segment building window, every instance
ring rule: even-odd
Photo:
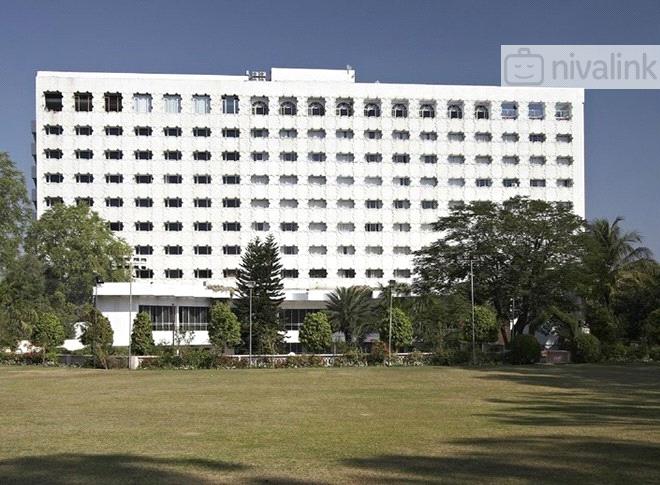
[[[106,150],[104,153],[106,159],[109,160],[119,160],[123,159],[123,152],[120,150]]]
[[[94,178],[93,174],[89,173],[78,173],[76,174],[75,175],[75,179],[76,183],[93,183],[94,179]]]
[[[308,273],[310,278],[326,278],[327,276],[327,270],[325,269],[310,269]]]
[[[298,183],[298,177],[294,175],[281,175],[279,178],[279,183],[283,185],[294,185]]]
[[[45,107],[46,111],[57,112],[62,111],[62,107],[63,105],[62,101],[63,97],[61,92],[57,91],[44,91],[44,97]]]
[[[382,139],[382,132],[379,130],[365,130],[364,135],[365,138],[370,139]]]
[[[503,179],[503,186],[508,188],[519,187],[520,185],[520,180],[517,178],[507,178]]]
[[[451,187],[464,187],[465,185],[465,179],[463,178],[449,178],[448,181],[448,186]]]
[[[544,119],[545,115],[545,108],[544,103],[536,102],[532,102],[528,104],[528,119]]]
[[[281,208],[297,208],[299,204],[298,200],[296,199],[280,199],[280,203],[279,204]]]
[[[419,112],[419,116],[422,118],[435,118],[435,106],[431,103],[424,103],[420,105]]]
[[[397,118],[407,118],[408,116],[408,108],[406,104],[402,103],[397,103],[392,105],[392,117]]]
[[[134,112],[139,113],[150,113],[152,110],[152,96],[149,94],[133,94],[133,108]]]
[[[60,125],[44,125],[44,130],[46,135],[61,135],[63,132],[63,127]]]
[[[531,156],[530,155],[529,160],[530,165],[545,165],[546,163],[546,157],[544,156]]]
[[[393,201],[393,208],[396,209],[410,209],[411,205],[410,201],[406,199],[397,199]]]
[[[354,162],[354,154],[352,153],[337,153],[336,156],[336,161],[339,162]]]
[[[262,232],[266,232],[270,230],[270,224],[267,222],[253,222],[251,226],[254,231]]]
[[[281,115],[285,115],[289,116],[296,115],[297,113],[297,107],[295,102],[290,100],[288,100],[280,102],[279,113]]]
[[[394,177],[393,179],[393,183],[394,185],[403,186],[410,186],[410,178],[408,177]]]
[[[46,183],[62,183],[64,178],[62,173],[45,173],[44,175]]]
[[[519,137],[518,133],[503,133],[502,136],[502,141],[506,143],[514,142],[518,142],[519,141]]]
[[[392,157],[392,162],[395,163],[401,163],[406,164],[410,162],[410,158],[408,154],[394,154]]]
[[[45,197],[44,200],[46,206],[48,207],[52,207],[59,204],[63,204],[63,200],[62,197]]]
[[[479,187],[491,187],[492,185],[492,180],[489,178],[480,178],[476,179],[476,186]]]
[[[556,141],[560,143],[571,143],[573,139],[572,135],[570,134],[557,134],[556,137]]]
[[[572,111],[570,103],[556,103],[555,108],[555,120],[570,120],[572,116]]]
[[[367,102],[364,107],[364,116],[369,117],[380,117],[381,114],[380,105],[378,102]]]
[[[297,134],[298,134],[296,129],[281,129],[279,132],[279,137],[283,139],[292,139],[297,138]]]
[[[310,222],[308,226],[309,231],[312,232],[326,232],[327,230],[327,224],[323,222]]]
[[[281,152],[280,155],[280,160],[284,162],[288,162],[297,161],[297,153],[295,152]]]
[[[173,197],[175,198],[165,198],[164,200],[164,204],[166,208],[180,208],[183,206],[183,202],[181,198],[177,197]]]
[[[153,223],[149,221],[137,221],[139,222],[135,222],[135,230],[143,232],[144,231],[148,232],[153,230]]]
[[[223,246],[223,254],[226,255],[240,255],[241,253],[241,247],[237,245],[227,245]]]
[[[223,95],[222,100],[223,114],[239,114],[239,100],[238,96],[232,95]]]
[[[281,231],[286,232],[294,232],[298,231],[298,224],[295,222],[281,222],[280,227]]]
[[[573,163],[573,157],[569,156],[560,156],[556,158],[556,161],[558,165],[572,165]]]
[[[209,307],[179,306],[179,329],[186,331],[206,331],[209,318]],[[196,269],[194,272],[196,278],[210,278],[212,273],[210,269]]]
[[[489,109],[487,105],[485,104],[476,104],[475,107],[474,115],[475,119],[480,120],[485,120],[489,119]]]
[[[462,104],[458,103],[449,103],[447,109],[447,117],[450,119],[462,119],[463,117],[463,111]]]
[[[240,153],[237,151],[224,151],[222,154],[222,159],[225,161],[239,161],[240,159]],[[210,159],[210,154],[209,152],[209,158],[206,160]]]
[[[383,270],[381,269],[366,269],[365,272],[365,276],[368,278],[382,278],[383,276]]]
[[[153,180],[153,176],[150,174],[136,174],[135,177],[135,182],[138,184],[151,184]]]
[[[80,159],[89,160],[93,158],[93,154],[92,150],[84,149],[86,150],[83,150],[79,149],[74,151],[76,159]]]
[[[200,279],[208,279],[212,278],[212,269],[194,269],[194,277]],[[187,324],[180,321],[180,327],[183,326],[188,329],[191,329],[191,325],[194,329],[203,330],[207,330],[207,323],[193,324],[189,323]],[[180,311],[186,307],[179,307]]]
[[[366,223],[365,226],[365,231],[368,232],[382,232],[382,227],[383,227],[381,223]]]
[[[166,127],[163,129],[165,137],[180,137],[182,134],[182,129],[179,127]]]
[[[269,183],[269,176],[267,175],[252,175],[250,179],[250,183],[257,185],[268,185]]]
[[[426,141],[433,141],[437,140],[437,133],[432,131],[422,131],[424,132],[420,132],[420,139]]]
[[[154,157],[151,150],[138,150],[134,152],[135,159],[138,160],[150,160]]]
[[[111,231],[116,232],[124,231],[123,230],[124,227],[123,222],[119,221],[115,221],[111,222],[108,222],[108,227]]]
[[[268,105],[266,101],[262,100],[252,101],[252,114],[255,115],[268,115],[269,111]]]
[[[448,132],[447,137],[448,141],[453,142],[461,142],[465,140],[465,134],[462,132]]]
[[[228,232],[240,232],[241,228],[241,226],[240,222],[223,222],[223,231]]]
[[[283,269],[281,274],[283,278],[298,278],[300,272],[296,269]]]
[[[212,230],[212,223],[207,221],[197,221],[193,223],[193,225],[194,231],[203,232],[208,232]]]
[[[44,149],[44,154],[47,159],[61,159],[63,155],[63,154],[62,150],[58,149]]]
[[[412,226],[408,223],[394,223],[393,226],[393,231],[396,232],[410,232]]]
[[[182,175],[178,174],[167,174],[163,176],[164,182],[166,184],[181,184],[183,180],[183,179]]]
[[[283,245],[285,246],[280,246],[280,252],[285,255],[297,255],[299,251],[297,246],[289,245]]]
[[[167,255],[181,255],[183,254],[183,250],[182,246],[178,245],[166,245],[168,246],[164,246],[164,253]]]
[[[423,186],[427,186],[434,187],[438,185],[438,181],[436,177],[422,177],[420,180],[420,185]]]
[[[559,187],[568,188],[573,187],[573,180],[569,178],[565,178],[567,179],[557,179],[557,186]]]
[[[492,140],[492,134],[488,132],[479,132],[475,133],[475,141],[480,142],[491,142]]]
[[[139,245],[134,247],[135,254],[138,255],[152,255],[153,253],[153,247],[150,245]]]
[[[352,209],[356,206],[354,200],[350,199],[339,199],[337,202],[337,208],[344,209]]]
[[[239,208],[241,204],[241,200],[238,198],[223,198],[222,204],[223,203],[223,208]]]
[[[87,125],[78,125],[74,127],[75,133],[75,134],[81,136],[91,136],[93,132],[93,130],[91,126]]]
[[[382,155],[379,153],[369,153],[365,154],[365,161],[368,163],[378,163],[382,162]]]
[[[308,177],[308,183],[311,185],[325,185],[326,183],[326,177],[324,176],[315,175],[311,175],[309,176]]]
[[[194,137],[210,137],[211,135],[211,129],[207,127],[194,127],[192,131]],[[224,137],[224,132],[223,135]]]
[[[149,208],[153,207],[153,200],[150,196],[145,198],[135,198],[134,201],[135,207],[140,208]]]
[[[336,131],[336,138],[341,139],[353,139],[354,135],[354,134],[353,130],[349,129],[339,129],[337,130]]]
[[[365,203],[365,207],[368,209],[381,209],[383,206],[382,200],[378,199],[374,199],[372,200],[366,200]]]
[[[106,183],[113,183],[118,184],[123,183],[123,174],[107,174],[106,173],[105,178]]]
[[[152,134],[152,128],[148,126],[137,126],[134,128],[134,132],[136,136],[151,136]]]
[[[338,101],[336,105],[336,116],[347,117],[353,116],[353,102],[348,100],[344,100],[342,101]]]
[[[177,150],[167,150],[169,151],[165,151],[163,155],[165,160],[181,160],[182,156],[181,152]]]
[[[341,222],[337,224],[337,231],[340,232],[354,232],[355,230],[355,224],[351,222]]]
[[[436,209],[438,208],[438,204],[437,200],[422,200],[421,203],[421,208],[424,209]]]
[[[239,138],[240,134],[240,130],[237,128],[223,128],[222,132],[222,136],[226,138]],[[210,129],[206,129],[208,130],[208,135],[205,136],[210,136]]]
[[[196,161],[209,161],[211,158],[211,153],[208,151],[194,151],[193,154],[193,159]]]
[[[516,102],[501,102],[501,119],[518,119],[518,106]]]
[[[205,174],[197,174],[193,176],[194,183],[197,184],[210,184],[212,179],[211,180],[211,175]]]
[[[123,128],[120,126],[107,126],[103,129],[105,130],[105,135],[108,136],[121,136],[123,133]]]
[[[236,278],[238,275],[239,270],[237,269],[232,269],[226,268],[228,269],[223,269],[223,278]]]
[[[336,179],[337,185],[353,185],[354,183],[354,177],[350,176],[338,176]]]
[[[122,112],[122,97],[121,93],[108,93],[110,92],[104,94],[105,108],[105,112]]]
[[[407,140],[411,137],[409,131],[405,130],[396,130],[392,132],[392,138],[395,140]]]
[[[517,156],[503,156],[502,159],[502,163],[506,165],[518,165],[519,163],[519,157]]]
[[[448,163],[453,164],[464,164],[465,162],[465,157],[462,155],[449,155],[447,159]]]
[[[541,187],[546,187],[546,180],[544,179],[530,179],[530,187],[538,187],[543,188]]]
[[[308,107],[308,115],[311,116],[324,116],[325,114],[325,108],[324,103],[320,100],[316,101],[309,102]]]
[[[311,208],[326,208],[327,206],[327,201],[324,199],[309,199],[308,202],[308,207]]]
[[[193,105],[193,112],[196,114],[209,114],[211,111],[211,100],[210,96],[206,95],[193,95],[192,99]]]
[[[197,245],[193,248],[195,256],[196,255],[211,255],[212,253],[212,247],[207,245]]]
[[[165,269],[164,274],[165,272],[165,277],[168,279],[181,279],[183,276],[183,271],[180,269]]]
[[[312,152],[308,153],[308,160],[314,162],[325,162],[327,157],[325,153],[321,152]]]
[[[165,94],[163,97],[165,113],[181,113],[181,96],[177,94]]]
[[[365,249],[365,254],[370,255],[381,255],[383,254],[383,250],[382,246],[366,246]]]
[[[475,163],[479,164],[490,165],[492,162],[492,157],[489,155],[479,155],[475,156]]]
[[[80,112],[91,112],[93,108],[92,101],[93,97],[91,93],[87,92],[82,93],[77,91],[74,95],[74,103],[75,111]]]
[[[326,136],[326,131],[323,129],[312,129],[308,130],[307,135],[310,139],[324,139]]]
[[[394,269],[393,274],[394,278],[404,278],[406,279],[411,277],[411,270],[407,269]]]
[[[264,128],[255,128],[251,129],[251,136],[254,138],[268,138],[269,134],[269,130]]]
[[[355,278],[355,274],[356,274],[354,269],[338,269],[337,274],[339,278]]]
[[[546,140],[546,135],[542,133],[530,133],[529,136],[529,141],[532,142],[545,142]]]

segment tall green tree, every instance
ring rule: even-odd
[[[494,310],[487,306],[481,305],[476,305],[474,311],[474,319],[475,341],[479,343],[488,342],[493,342],[498,339],[499,331],[499,325],[497,321],[497,316]],[[463,339],[468,342],[472,341],[472,328],[471,307],[464,318],[463,333]]]
[[[97,309],[91,305],[87,304],[81,309],[80,320],[84,323],[80,341],[84,345],[89,346],[96,362],[101,364],[104,368],[108,369],[108,357],[111,353],[114,333],[108,319]]]
[[[53,350],[54,348],[63,344],[65,339],[65,330],[63,325],[59,318],[54,313],[43,313],[34,321],[31,340],[33,345],[42,347],[43,364],[45,363],[48,352]]]
[[[516,298],[517,318],[513,333],[520,334],[529,325],[531,329],[543,323],[542,318],[548,306],[566,307],[573,304],[580,274],[579,267],[583,253],[583,220],[562,204],[516,197],[501,204],[479,201],[452,210],[449,216],[443,217],[434,225],[441,236],[437,241],[416,253],[415,262],[416,279],[415,286],[418,293],[447,294],[462,286],[466,292],[469,287],[470,261],[474,262],[474,275],[476,304],[490,303],[496,311],[499,323],[509,320],[509,306],[512,298]]]
[[[304,322],[300,330],[300,342],[306,351],[314,353],[320,353],[328,350],[332,344],[332,328],[325,312],[320,311],[318,312],[308,313],[305,317]]]
[[[252,292],[253,342],[253,350],[259,353],[277,353],[283,341],[283,330],[279,317],[279,308],[284,298],[282,278],[282,265],[280,259],[278,245],[270,234],[264,241],[256,238],[250,242],[242,256],[237,282],[237,299],[235,305],[235,312],[242,324],[242,341],[246,346],[249,341],[249,307],[250,295],[249,282],[255,283]]]
[[[209,339],[216,349],[219,349],[222,354],[226,353],[229,347],[234,347],[241,343],[241,327],[240,322],[227,303],[221,302],[217,302],[211,308],[210,320],[208,324],[208,331]]]
[[[152,323],[149,314],[145,312],[139,312],[136,316],[133,322],[131,338],[131,350],[134,355],[148,355],[153,351],[154,345],[152,326]]]
[[[125,242],[114,235],[104,220],[86,206],[67,206],[59,204],[45,212],[30,228],[26,242],[26,251],[37,256],[45,267],[46,291],[50,294],[60,291],[68,301],[76,305],[81,305],[90,301],[96,272],[105,281],[128,281],[128,272],[125,268],[124,261],[133,251]]]
[[[15,166],[7,153],[0,151],[0,280],[3,278],[9,265],[16,259],[23,238],[32,216],[32,211],[23,175]]]
[[[411,346],[413,339],[413,327],[411,319],[405,311],[400,308],[392,307],[392,351],[397,352],[401,347]],[[381,341],[387,344],[389,343],[389,333],[390,327],[389,308],[380,322],[379,331],[379,336]]]
[[[343,333],[347,344],[352,345],[361,343],[368,332],[374,329],[376,314],[376,304],[372,297],[372,288],[357,286],[351,287],[339,287],[329,294],[326,309],[334,331]]]

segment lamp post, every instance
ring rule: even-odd
[[[475,322],[475,312],[474,289],[474,278],[473,263],[473,259],[470,259],[470,271],[471,293],[471,303],[472,337],[472,358],[473,366],[476,362],[476,345]]]
[[[394,288],[396,281],[394,280],[389,280],[388,284],[389,288],[389,327],[388,350],[388,358],[391,364],[392,339],[392,326],[393,318],[392,314],[393,300],[393,294]]]
[[[94,272],[94,276],[95,280],[93,304],[94,312],[94,316],[92,336],[92,343],[93,365],[95,369],[96,367],[95,342],[97,322],[97,308],[98,286],[103,283],[103,281],[98,273]]]
[[[246,281],[245,284],[249,291],[249,364],[252,368],[252,300],[253,290],[255,286],[255,281]]]

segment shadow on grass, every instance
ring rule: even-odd
[[[76,483],[85,484],[113,484],[148,483],[171,484],[196,483],[217,483],[217,479],[206,478],[219,473],[240,471],[245,468],[243,465],[211,460],[196,459],[159,458],[121,454],[103,455],[81,454],[59,454],[53,455],[23,457],[10,460],[0,460],[0,484],[31,483],[60,485]]]
[[[401,455],[381,455],[370,458],[345,460],[343,464],[353,469],[356,480],[383,483],[455,483],[514,482],[550,484],[561,483],[632,483],[636,484],[657,483],[660,476],[660,445],[628,441],[609,441],[598,438],[577,438],[569,436],[558,436],[550,437],[533,436],[505,439],[481,439],[459,440],[451,442],[447,454],[439,456]]]
[[[523,425],[582,426],[616,424],[631,426],[656,427],[660,425],[660,366],[655,365],[619,366],[589,366],[571,365],[567,366],[538,366],[515,368],[503,368],[483,370],[480,378],[546,388],[545,392],[537,388],[529,392],[517,392],[509,398],[484,399],[489,403],[498,405],[488,416],[508,424]]]

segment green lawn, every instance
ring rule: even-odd
[[[420,367],[414,368],[169,371],[109,371],[0,367],[0,483],[237,483],[461,483],[470,482],[527,483],[660,483],[660,367],[571,365],[471,369]]]

